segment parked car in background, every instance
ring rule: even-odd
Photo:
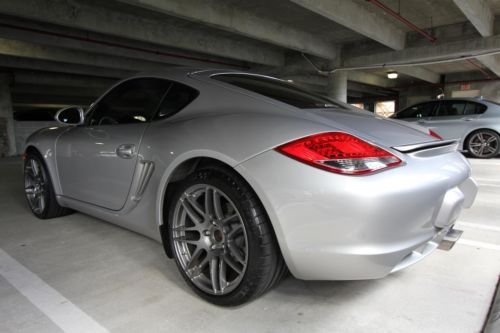
[[[480,158],[491,158],[498,155],[500,148],[500,104],[490,101],[478,98],[465,98],[461,99],[447,99],[428,101],[413,105],[394,114],[392,118],[398,119],[410,122],[414,122],[426,127],[440,135],[444,139],[460,139],[460,148],[464,151],[468,151],[473,157]]]

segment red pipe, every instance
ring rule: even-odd
[[[393,10],[378,0],[365,0],[371,3],[382,9],[387,13],[395,18],[409,27],[413,30],[419,33],[429,40],[431,43],[435,43],[438,39],[421,29],[411,22],[403,17],[398,13]],[[488,79],[492,79],[491,75],[480,66],[474,62],[470,59],[466,59],[469,63],[482,73]]]
[[[228,62],[214,60],[191,56],[187,56],[183,55],[144,48],[125,45],[120,43],[110,42],[100,40],[87,37],[81,37],[68,34],[52,32],[5,23],[0,23],[0,26],[9,28],[14,29],[32,32],[41,34],[46,35],[75,40],[88,42],[96,44],[115,47],[125,49],[147,53],[152,54],[172,57],[182,59],[191,60],[222,65],[238,68],[248,68],[243,66]]]
[[[365,0],[375,5],[383,10],[387,13],[406,25],[413,30],[419,33],[429,40],[431,43],[435,43],[438,39],[436,38],[414,24],[384,4],[378,0]]]
[[[470,59],[466,59],[466,61],[480,71],[486,78],[491,79],[491,75],[479,65],[475,63],[475,62]]]

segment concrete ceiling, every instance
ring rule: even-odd
[[[438,40],[433,43],[371,2],[364,0],[169,0],[2,0],[0,4],[0,68],[14,76],[14,102],[25,105],[23,98],[36,99],[35,84],[41,86],[39,94],[52,103],[51,94],[57,94],[57,86],[47,84],[54,81],[62,87],[69,82],[85,88],[92,79],[103,87],[107,84],[102,78],[111,81],[142,71],[178,66],[240,68],[287,77],[293,76],[295,81],[320,91],[326,88],[325,72],[331,69],[369,67],[349,73],[350,88],[362,90],[361,85],[390,89],[416,84],[437,84],[455,76],[494,78],[500,75],[500,56],[484,56],[485,53],[500,52],[500,23],[494,16],[500,14],[500,0],[378,0]],[[429,62],[466,57],[471,59],[437,64],[424,64],[412,67],[398,67],[397,64]],[[387,80],[387,70],[397,70],[400,74],[398,80]],[[21,76],[26,80],[30,72],[32,82],[21,82],[15,78]],[[95,94],[96,90],[89,89],[84,97]],[[72,97],[69,90],[65,96]]]

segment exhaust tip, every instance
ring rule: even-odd
[[[438,248],[442,250],[448,251],[452,249],[452,248],[458,240],[459,240],[463,233],[463,230],[460,230],[451,228],[444,237],[442,241],[439,245]]]

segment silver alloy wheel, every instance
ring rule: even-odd
[[[45,174],[39,162],[33,158],[29,158],[26,163],[24,175],[25,191],[29,204],[32,210],[37,214],[42,214],[46,206],[47,202],[47,191],[45,190],[46,180]]]
[[[498,151],[498,146],[499,142],[496,136],[490,133],[486,132],[477,132],[470,138],[468,146],[470,152],[479,157],[490,157]]]
[[[195,285],[204,292],[216,295],[223,295],[231,292],[239,285],[245,273],[248,261],[248,238],[242,218],[236,207],[226,194],[216,187],[206,184],[197,184],[188,188],[181,196],[176,204],[174,211],[172,228],[175,254],[184,272]]]

